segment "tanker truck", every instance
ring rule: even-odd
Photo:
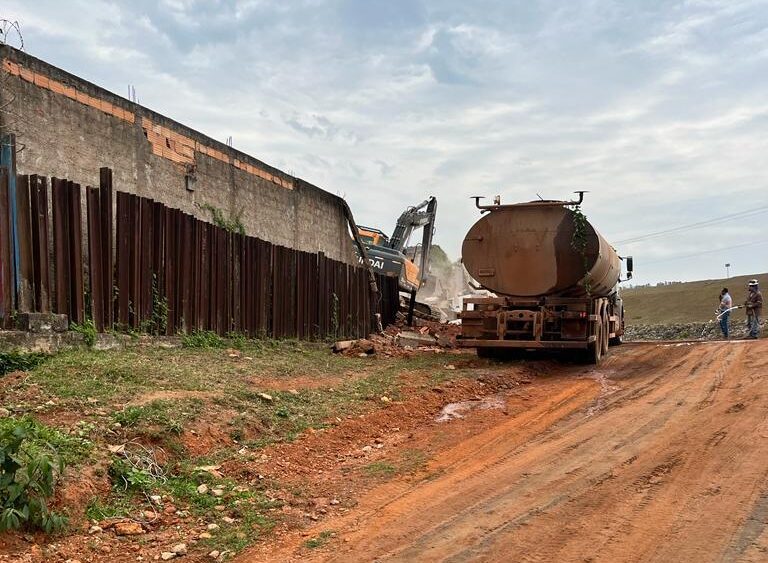
[[[461,313],[461,333],[457,341],[460,347],[475,347],[479,356],[496,356],[509,349],[554,349],[574,351],[591,363],[598,364],[611,344],[620,344],[624,329],[624,311],[618,288],[623,262],[626,262],[627,280],[632,277],[632,257],[621,258],[614,249],[580,213],[584,192],[576,192],[580,197],[574,201],[537,201],[503,206],[497,197],[493,205],[480,205],[481,196],[473,198],[482,216],[468,231],[462,244],[462,261],[468,272],[482,287],[496,296],[465,298]]]

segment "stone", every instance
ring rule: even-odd
[[[221,489],[213,489],[211,492],[212,495],[216,497],[223,497],[224,493],[225,492]]]
[[[222,512],[227,508],[223,505],[216,505],[215,507],[214,505],[214,510],[221,512]]]
[[[215,523],[212,523],[207,525],[207,529],[210,531],[215,531],[220,529],[220,527],[219,525]]]
[[[134,522],[117,522],[114,527],[114,531],[117,536],[128,536],[139,535],[144,534],[144,530],[140,523]]]
[[[173,552],[162,552],[161,554],[161,558],[163,561],[167,561],[173,559],[177,557],[177,554]]]
[[[423,335],[417,332],[409,331],[403,331],[396,336],[395,341],[396,344],[407,349],[408,347],[415,348],[421,346],[434,346],[437,342],[433,336],[427,334]]]
[[[202,484],[197,487],[197,493],[202,495],[207,494],[207,493],[209,489],[207,485],[206,484]]]
[[[222,517],[222,521],[227,524],[232,524],[236,521],[233,518],[225,516],[226,517]]]
[[[185,543],[181,543],[172,547],[172,552],[178,555],[186,555],[188,550],[187,551],[187,546]]]
[[[345,341],[338,341],[333,345],[332,349],[334,353],[338,353],[350,349],[354,346],[355,342],[354,340],[349,340]]]
[[[373,452],[373,447],[369,445],[367,445],[362,448],[361,447],[361,451],[365,453],[370,453],[372,450]]]
[[[35,333],[66,332],[68,329],[68,317],[64,314],[36,313],[19,313],[16,318],[16,322],[18,330]]]
[[[331,505],[336,505],[340,504],[340,502],[339,500],[334,498],[330,502]]]
[[[103,532],[103,530],[100,526],[96,525],[94,525],[89,528],[88,533],[92,535],[95,534]]]
[[[213,538],[213,535],[207,532],[203,532],[198,535],[198,539],[201,540],[205,540]]]
[[[257,394],[258,397],[268,402],[272,402],[273,401],[273,397],[270,395],[266,393],[261,392]]]
[[[11,411],[3,407],[0,407],[0,418],[5,417],[7,417],[11,415]]]
[[[213,550],[207,555],[211,558],[214,559],[218,559],[220,555],[220,552],[217,550]]]

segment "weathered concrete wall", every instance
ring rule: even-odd
[[[0,78],[0,105],[7,103],[10,111],[1,115],[0,127],[17,134],[17,144],[23,147],[17,158],[18,172],[70,179],[83,185],[98,185],[100,166],[112,167],[115,188],[159,201],[208,221],[212,219],[210,208],[220,210],[227,219],[239,218],[247,234],[278,244],[311,252],[323,251],[330,258],[356,264],[342,199],[289,175],[207,136],[17,50],[4,46],[1,51]]]

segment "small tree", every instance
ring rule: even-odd
[[[61,529],[67,521],[65,517],[49,510],[46,500],[52,496],[57,477],[63,470],[63,462],[53,454],[53,448],[49,446],[43,448],[32,446],[34,430],[33,424],[29,419],[11,420],[0,428],[0,532],[18,528],[41,529],[48,533]]]

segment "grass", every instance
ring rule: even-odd
[[[46,354],[38,353],[28,353],[13,351],[0,353],[0,375],[4,375],[11,372],[18,371],[28,371],[36,367],[46,361],[50,356]]]
[[[335,532],[328,530],[322,532],[318,535],[306,541],[304,545],[310,549],[316,549],[325,546]]]
[[[25,448],[31,452],[42,452],[47,453],[54,452],[66,466],[81,464],[87,459],[93,448],[92,442],[85,438],[67,433],[42,423],[27,415],[22,417],[13,416],[0,419],[0,433],[16,427],[21,423],[28,423],[30,427],[30,436],[25,443]]]
[[[398,471],[396,467],[389,462],[379,461],[380,462],[375,462],[363,467],[363,472],[369,476],[374,477],[387,477],[394,476]]]
[[[385,460],[374,462],[362,467],[362,472],[369,477],[384,479],[392,477],[396,475],[404,475],[414,473],[425,469],[427,462],[427,456],[422,450],[408,449],[401,453],[399,459],[392,461],[385,461]]]
[[[165,495],[177,507],[199,520],[220,521],[216,505],[224,505],[225,513],[236,519],[232,524],[221,523],[221,529],[203,543],[211,549],[239,551],[274,528],[278,503],[266,494],[280,484],[218,478],[194,468],[244,457],[237,452],[246,444],[250,451],[275,443],[292,441],[310,428],[320,431],[340,419],[380,408],[383,395],[397,401],[406,387],[459,376],[458,370],[445,370],[446,355],[428,354],[405,358],[380,358],[374,362],[329,353],[327,345],[293,341],[249,340],[237,335],[226,339],[198,333],[189,336],[181,348],[135,347],[119,350],[101,351],[90,348],[64,351],[54,356],[13,356],[15,369],[26,361],[27,376],[0,389],[0,404],[14,405],[13,412],[27,412],[59,422],[61,429],[51,428],[42,434],[70,464],[94,463],[106,468],[114,486],[108,495],[93,498],[84,511],[89,520],[136,515],[140,510],[157,509],[149,500],[150,495]],[[123,459],[108,453],[106,445],[125,444],[164,449],[162,471],[159,477],[116,462]],[[424,463],[424,454],[413,451],[394,461],[376,463],[364,469],[370,476],[382,478],[418,470]],[[231,438],[213,442],[204,457],[189,457],[195,442],[189,433],[196,423],[224,430]],[[289,388],[291,378],[311,379],[318,387],[288,391],[261,386],[260,381],[276,381],[279,388]],[[224,498],[198,494],[196,489],[202,482],[225,489]],[[312,544],[319,548],[330,537],[322,534]],[[236,347],[238,355],[227,349]]]
[[[746,297],[748,280],[754,278],[768,282],[768,274],[753,274],[727,279],[704,280],[651,287],[640,287],[623,290],[621,294],[624,301],[628,324],[662,324],[706,322],[713,320],[715,310],[719,303],[719,292],[724,287],[728,287],[735,305],[742,304]],[[744,320],[744,314],[741,309],[732,313],[732,319]]]

